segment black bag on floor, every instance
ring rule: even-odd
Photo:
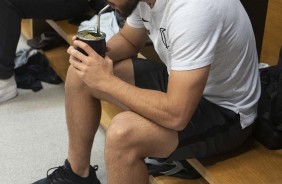
[[[261,84],[262,90],[261,95],[258,106],[258,117],[256,121],[255,135],[256,139],[269,149],[282,149],[282,47],[281,47],[279,59],[277,65],[265,68],[260,69]]]

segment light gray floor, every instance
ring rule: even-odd
[[[67,155],[67,132],[64,107],[64,88],[63,84],[59,85],[52,85],[43,83],[43,89],[38,92],[33,92],[30,90],[18,90],[19,94],[17,97],[0,105],[0,184],[29,184],[46,176],[46,172],[50,168],[62,165]],[[105,134],[104,130],[100,127],[96,135],[92,152],[91,164],[99,165],[98,176],[102,184],[106,184],[106,177],[103,154],[104,152],[104,144]],[[27,47],[23,38],[21,38],[19,43],[18,50]]]

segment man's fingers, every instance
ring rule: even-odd
[[[75,40],[74,43],[74,45],[85,51],[88,55],[92,57],[95,57],[100,56],[94,51],[93,53],[93,49],[86,43],[79,40]]]
[[[82,68],[86,65],[81,62],[77,61],[77,59],[73,57],[70,57],[69,62],[72,66],[78,70],[80,70],[80,71],[84,69]]]
[[[72,56],[70,56],[69,60],[70,64],[72,62],[82,62],[80,60]]]
[[[71,54],[69,55],[75,58],[79,61],[83,61],[85,64],[89,64],[87,62],[87,56],[86,56],[75,48],[74,46],[70,46],[67,51],[68,54]]]

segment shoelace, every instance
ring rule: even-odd
[[[68,169],[67,168],[63,166],[58,166],[60,167],[55,167],[48,169],[47,174],[47,179],[48,177],[49,181],[53,181],[52,180],[60,178],[62,180],[70,180],[71,176],[70,178],[70,173],[66,171],[68,171]],[[51,171],[54,170],[53,173],[49,174],[50,170]]]
[[[48,169],[46,175],[47,173],[47,179],[51,182],[49,183],[53,183],[53,180],[58,180],[70,182],[70,181],[75,182],[71,180],[74,179],[71,176],[71,172],[70,174],[69,169],[64,166],[58,166],[60,167],[55,167]],[[94,165],[93,167],[95,172],[96,171],[98,170],[98,165]],[[76,184],[78,184],[81,182],[76,181],[75,180]],[[51,172],[49,175],[50,170],[51,171],[54,170],[52,174]]]

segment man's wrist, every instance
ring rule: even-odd
[[[102,80],[99,85],[101,87],[99,87],[102,92],[108,93],[110,94],[114,87],[115,89],[116,85],[118,85],[120,79],[113,75],[109,75],[106,79]]]

